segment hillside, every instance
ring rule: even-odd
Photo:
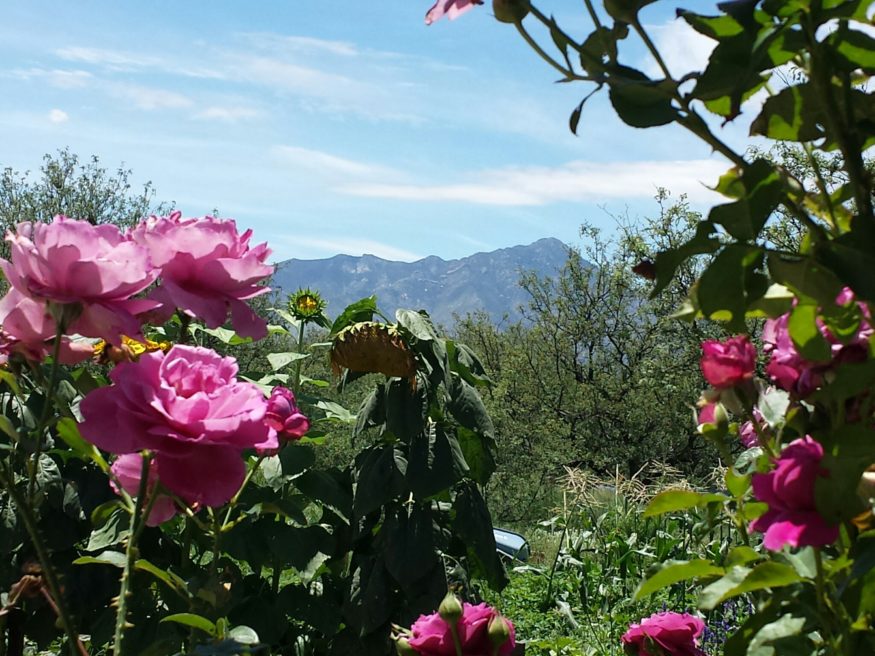
[[[412,262],[391,261],[367,254],[359,257],[340,255],[325,259],[311,260],[292,259],[279,263],[272,286],[287,294],[301,287],[309,287],[320,292],[329,301],[328,314],[333,316],[349,303],[375,293],[380,307],[384,312],[393,313],[397,308],[426,309],[436,322],[451,326],[454,312],[461,315],[474,310],[485,310],[494,321],[500,321],[506,313],[512,321],[520,317],[518,308],[527,301],[527,296],[518,286],[520,271],[534,270],[542,275],[555,275],[565,262],[568,254],[568,247],[556,238],[544,238],[530,244],[483,252],[459,259],[445,260],[434,255]]]

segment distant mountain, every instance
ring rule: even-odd
[[[379,307],[391,317],[397,308],[425,309],[436,322],[448,326],[452,325],[454,313],[461,315],[474,310],[484,310],[497,322],[506,314],[513,320],[520,318],[519,307],[529,300],[518,284],[521,271],[534,271],[541,275],[555,276],[567,259],[569,247],[555,238],[543,238],[529,245],[505,248],[453,260],[432,256],[411,263],[385,260],[369,254],[358,257],[342,255],[316,260],[291,259],[278,264],[271,286],[285,294],[293,292],[300,287],[309,287],[320,292],[329,303],[328,312],[332,317],[351,302],[376,293]]]

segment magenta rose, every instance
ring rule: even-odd
[[[171,497],[156,491],[156,485],[159,479],[158,467],[154,459],[150,464],[146,492],[148,497],[144,502],[144,509],[151,502],[151,509],[145,523],[149,526],[157,526],[173,518],[179,512]],[[142,457],[138,454],[126,454],[118,457],[111,467],[112,472],[125,492],[134,497],[139,494],[140,484],[142,473]],[[112,484],[113,489],[119,493],[114,482]],[[156,494],[158,495],[153,501],[151,497]]]
[[[705,628],[704,622],[698,618],[687,613],[661,612],[641,620],[640,624],[631,624],[628,630],[621,638],[626,651],[637,656],[706,656],[698,646],[698,641]]]
[[[756,349],[745,334],[726,339],[723,343],[717,340],[707,340],[702,343],[703,356],[700,363],[703,374],[707,382],[716,389],[726,389],[736,386],[753,377],[756,360]]]
[[[463,612],[456,625],[462,649],[462,656],[486,656],[494,653],[494,648],[488,634],[489,622],[498,615],[495,610],[484,603],[473,605],[466,602],[462,604]],[[422,656],[457,656],[449,624],[440,617],[438,612],[428,615],[422,615],[411,627],[412,636],[408,641],[411,647]],[[509,656],[515,648],[515,632],[512,623],[505,618],[509,629],[509,639],[498,648],[498,656]]]
[[[127,454],[147,449],[155,452],[155,463],[162,485],[188,503],[215,507],[229,500],[242,483],[246,471],[240,452],[246,449],[274,449],[278,447],[277,432],[266,423],[267,402],[257,385],[236,380],[238,368],[234,358],[222,357],[210,349],[178,345],[165,354],[160,351],[143,354],[137,362],[121,362],[109,374],[114,384],[91,391],[82,401],[80,407],[84,420],[80,427],[82,435],[97,446],[112,453]]]
[[[62,306],[79,307],[69,315],[70,322],[66,327],[67,333],[100,338],[118,344],[122,334],[140,336],[140,322],[136,316],[157,307],[157,302],[130,298],[146,288],[158,277],[146,249],[128,239],[113,225],[93,225],[87,222],[56,215],[52,223],[20,223],[15,233],[9,233],[6,238],[12,248],[10,261],[0,260],[0,266],[15,291],[42,304],[49,302]]]
[[[230,310],[233,329],[242,336],[260,339],[267,334],[266,322],[255,314],[245,301],[271,291],[260,283],[272,275],[274,267],[265,263],[270,251],[265,243],[250,248],[251,229],[239,235],[234,220],[209,217],[183,219],[178,211],[167,217],[152,217],[138,225],[130,234],[133,240],[147,248],[156,267],[160,267],[160,285],[150,296],[163,304],[165,316],[169,316],[176,308],[201,319],[212,329],[224,323]]]
[[[833,543],[837,539],[839,532],[838,526],[828,524],[817,511],[815,501],[815,484],[817,478],[829,474],[820,464],[824,453],[821,444],[808,436],[792,442],[783,449],[771,472],[764,474],[754,474],[752,480],[753,494],[759,500],[768,504],[768,511],[751,523],[750,530],[764,533],[764,546],[771,551],[780,551],[786,544],[792,547],[823,546]]]
[[[279,386],[274,388],[268,401],[268,408],[265,418],[265,422],[276,431],[279,439],[298,440],[306,434],[310,427],[310,420],[297,408],[295,396],[292,391],[284,387]]]
[[[483,4],[483,0],[437,0],[433,6],[428,10],[425,20],[427,26],[445,16],[451,20],[453,20],[477,5]]]

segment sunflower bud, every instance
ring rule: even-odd
[[[461,603],[458,598],[454,595],[452,591],[448,591],[446,595],[440,604],[438,610],[440,617],[451,626],[455,626],[456,623],[463,614],[463,608]]]

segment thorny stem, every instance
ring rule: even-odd
[[[125,566],[122,574],[118,601],[113,648],[113,655],[121,656],[125,629],[127,625],[127,598],[131,595],[130,582],[137,555],[136,543],[145,525],[145,521],[158,494],[148,494],[148,483],[150,466],[153,454],[143,451],[140,482],[133,514],[130,534],[127,540]],[[148,504],[146,499],[149,495]]]
[[[62,595],[60,585],[55,570],[41,536],[31,508],[15,487],[14,477],[4,464],[0,469],[0,482],[8,491],[24,524],[32,543],[42,570],[42,575],[50,593],[57,605],[57,614],[68,641],[68,646],[71,656],[76,656],[87,653],[81,643],[65,601]]]

